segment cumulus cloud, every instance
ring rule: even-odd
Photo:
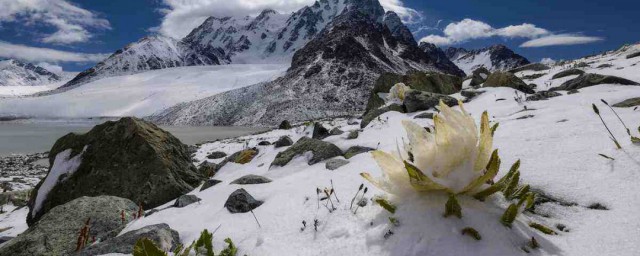
[[[175,38],[183,38],[192,30],[201,24],[209,16],[225,17],[230,16],[240,16],[257,15],[263,10],[269,8],[285,14],[293,12],[298,10],[305,6],[314,4],[315,0],[207,0],[161,0],[165,7],[159,11],[165,15],[157,31],[164,35]],[[380,0],[381,5],[388,11],[394,11],[406,22],[414,22],[420,19],[421,15],[418,11],[404,6],[402,0]]]
[[[23,60],[30,62],[50,62],[54,63],[61,62],[75,62],[80,63],[97,62],[102,60],[109,56],[108,54],[92,54],[63,51],[46,48],[33,47],[24,45],[7,43],[9,42],[0,41],[0,57],[11,58]]]
[[[54,64],[46,62],[42,62],[35,64],[55,74],[62,74],[63,70],[63,69],[61,66]]]
[[[542,58],[540,62],[541,63],[547,65],[553,65],[557,62],[554,59],[550,58]]]
[[[521,47],[538,47],[558,45],[567,45],[591,43],[603,40],[603,38],[586,36],[571,34],[555,34],[546,29],[538,27],[533,24],[525,23],[518,25],[512,25],[501,28],[495,28],[485,22],[469,19],[465,19],[458,22],[453,22],[446,26],[442,31],[444,35],[429,35],[423,38],[419,41],[432,43],[436,45],[443,46],[466,42],[470,40],[494,37],[499,37],[512,39],[517,38],[524,38],[529,40],[521,45]]]
[[[598,37],[586,36],[575,34],[559,34],[555,35],[551,35],[543,37],[530,40],[520,45],[520,47],[540,47],[560,45],[572,45],[585,44],[597,42],[604,40],[604,38]]]
[[[54,28],[55,32],[43,36],[40,41],[47,43],[62,44],[68,44],[88,41],[93,36],[89,29],[98,29],[100,30],[111,29],[110,24],[106,19],[101,18],[95,13],[77,6],[65,0],[0,0],[0,24],[5,23],[20,23],[29,26],[42,25]]]

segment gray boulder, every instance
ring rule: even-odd
[[[340,129],[336,127],[337,128],[333,128],[330,132],[329,131],[330,135],[340,135],[344,133],[345,132]]]
[[[580,91],[576,89],[571,89],[573,90],[569,90],[567,94],[569,95],[579,93]]]
[[[608,76],[596,74],[586,73],[574,79],[567,81],[560,86],[549,89],[550,91],[567,90],[579,89],[596,85],[603,84],[633,85],[636,86],[640,85],[640,83],[626,79],[614,76]]]
[[[360,125],[361,128],[365,128],[368,124],[376,118],[383,114],[387,112],[394,111],[402,113],[406,112],[403,106],[401,106],[397,104],[391,104],[391,105],[384,107],[372,110],[366,113],[362,118]]]
[[[263,202],[255,199],[244,189],[241,188],[233,192],[228,198],[224,205],[224,207],[228,209],[230,213],[245,213],[251,211],[256,208],[263,204]]]
[[[288,136],[281,136],[274,144],[275,148],[283,147],[287,146],[291,146],[293,144],[293,140]]]
[[[613,107],[626,108],[638,106],[640,106],[640,97],[635,97],[637,98],[631,98],[615,104],[614,103]]]
[[[416,119],[433,119],[434,115],[434,113],[423,113],[418,115],[417,115],[413,118]]]
[[[359,134],[360,133],[356,130],[349,132],[348,137],[347,135],[347,139],[351,140],[356,139],[358,138]]]
[[[331,159],[326,162],[325,168],[329,170],[335,170],[349,163],[349,161],[342,159]]]
[[[526,100],[531,101],[535,101],[546,100],[553,97],[561,96],[563,94],[557,93],[559,92],[547,91],[539,91],[532,95],[527,97]]]
[[[491,72],[484,67],[480,67],[472,72],[470,84],[469,85],[474,88],[479,86],[485,82],[489,75],[491,75]]]
[[[211,162],[205,161],[200,164],[198,168],[198,172],[206,177],[212,177],[228,162],[226,159],[221,162],[217,164]]]
[[[535,71],[541,71],[550,69],[550,67],[544,64],[540,63],[533,63],[525,65],[524,65],[508,71],[510,73],[515,73],[528,70]]]
[[[633,58],[638,57],[640,56],[640,52],[634,52],[636,53],[632,53],[626,56],[626,59],[630,59]]]
[[[220,183],[222,181],[214,179],[210,179],[206,181],[205,181],[200,190],[201,191],[205,190]]]
[[[514,73],[496,71],[489,76],[485,82],[483,87],[509,87],[520,91],[528,94],[532,94],[536,92],[531,87],[531,86],[522,81],[522,80],[513,74]]]
[[[127,117],[116,121],[109,121],[96,126],[87,133],[80,135],[72,133],[58,139],[49,153],[50,173],[35,188],[29,202],[29,213],[27,217],[27,224],[32,225],[39,220],[42,215],[54,207],[83,196],[111,195],[129,199],[141,204],[147,209],[156,207],[192,190],[199,185],[205,178],[192,163],[187,147],[172,135],[153,124],[136,118]],[[75,171],[61,179],[50,169],[67,167],[70,162],[78,166]],[[55,183],[54,187],[47,187],[41,191],[41,187],[44,182]]]
[[[279,129],[287,130],[292,128],[292,127],[288,120],[285,120],[281,122],[278,128]]]
[[[224,152],[218,151],[214,151],[216,152],[213,152],[208,155],[207,156],[208,159],[218,159],[226,157],[228,155]]]
[[[230,183],[231,184],[238,184],[242,185],[253,184],[261,184],[268,183],[272,182],[272,180],[263,176],[255,175],[249,174],[251,175],[246,175],[235,180]]]
[[[108,254],[113,253],[128,254],[132,254],[136,242],[141,238],[146,238],[151,240],[160,248],[166,251],[173,251],[180,243],[179,233],[171,228],[166,224],[162,223],[143,227],[136,230],[130,231],[119,236],[111,238],[86,248],[77,255],[82,256],[88,256]]]
[[[419,111],[428,110],[438,105],[441,100],[449,106],[454,106],[458,104],[458,102],[455,98],[445,95],[433,93],[414,90],[410,90],[405,93],[405,98],[403,103],[408,113],[416,112]]]
[[[250,162],[258,155],[259,151],[257,148],[249,148],[237,152],[229,156],[226,160],[230,162],[241,164],[245,164]]]
[[[132,200],[111,196],[100,196],[98,197],[80,197],[64,204],[55,206],[42,216],[40,220],[19,236],[5,243],[0,249],[0,255],[25,256],[54,255],[70,255],[75,252],[80,231],[89,219],[89,241],[96,240],[104,241],[116,236],[127,224],[122,221],[120,213],[124,211],[128,217],[138,212],[138,207]]]
[[[260,146],[267,146],[271,145],[271,142],[267,141],[261,141],[257,144]]]
[[[364,153],[375,150],[375,149],[367,147],[359,146],[354,146],[352,147],[351,147],[345,151],[344,156],[347,159],[349,159],[356,155],[363,153]]]
[[[486,92],[484,91],[468,90],[464,90],[460,92],[462,97],[463,96],[468,100],[472,99]]]
[[[314,122],[314,127],[312,135],[312,138],[315,139],[321,140],[330,136],[330,134],[327,128],[326,128],[321,124],[317,122],[315,124]]]
[[[562,71],[552,76],[552,79],[557,79],[573,75],[581,75],[585,73],[583,70],[577,69],[571,69],[563,71]]]
[[[270,166],[284,166],[290,162],[295,156],[303,155],[307,152],[311,152],[313,156],[309,159],[308,164],[311,165],[327,159],[342,155],[342,151],[338,147],[333,144],[319,140],[306,137],[303,137],[295,143],[295,144],[284,151],[277,154],[276,157]]]
[[[194,203],[201,201],[201,199],[194,195],[182,195],[176,199],[173,206],[177,208],[181,208]]]

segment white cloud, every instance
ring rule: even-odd
[[[209,16],[225,17],[230,16],[239,16],[256,15],[265,9],[270,8],[282,13],[290,13],[298,10],[305,6],[314,4],[315,0],[161,0],[166,7],[160,10],[165,16],[158,30],[161,34],[176,38],[182,38],[203,22]],[[420,12],[404,6],[402,0],[380,0],[381,5],[388,11],[394,11],[406,22],[413,22],[418,20],[421,16]]]
[[[542,58],[540,62],[541,63],[547,65],[552,65],[556,63],[556,61],[554,59],[550,58]]]
[[[55,63],[60,62],[76,62],[80,63],[97,62],[102,60],[109,56],[109,54],[91,54],[63,51],[46,48],[33,47],[17,44],[12,44],[4,41],[0,41],[0,57],[19,59],[31,62],[51,62]]]
[[[429,42],[438,45],[449,45],[464,42],[469,40],[487,38],[496,36],[510,38],[534,38],[551,33],[545,29],[540,28],[532,24],[524,23],[520,25],[513,25],[497,29],[484,22],[470,19],[465,19],[458,22],[452,22],[443,29],[444,36],[430,35],[421,39],[420,41]]]
[[[443,31],[444,36],[436,35],[430,35],[422,38],[420,42],[427,42],[442,46],[460,43],[475,39],[480,39],[493,37],[514,38],[525,38],[530,40],[519,46],[521,47],[538,47],[560,45],[570,45],[591,43],[604,40],[603,38],[573,34],[555,34],[546,29],[538,27],[534,24],[524,23],[520,25],[512,25],[497,29],[484,22],[470,19],[465,19],[458,22],[453,22],[446,26]]]
[[[53,64],[46,62],[42,62],[35,64],[55,74],[62,74],[63,70],[64,69],[60,66],[55,64]]]
[[[560,45],[570,45],[585,44],[592,43],[604,40],[604,38],[598,37],[586,36],[574,34],[559,34],[555,35],[551,35],[543,37],[530,40],[520,45],[520,47],[540,47]]]
[[[84,42],[88,41],[93,36],[89,29],[110,29],[110,23],[105,19],[101,18],[95,13],[77,6],[65,0],[0,0],[0,24],[5,23],[20,23],[28,26],[41,25],[49,26],[55,28],[56,31],[39,39],[44,43],[66,44]]]

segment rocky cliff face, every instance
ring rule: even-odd
[[[61,81],[61,77],[44,68],[31,64],[12,59],[0,60],[0,86],[31,86],[42,85]]]
[[[517,54],[510,49],[503,45],[498,44],[486,48],[474,50],[469,50],[462,48],[454,48],[452,47],[445,50],[446,56],[469,76],[476,68],[484,67],[491,71],[505,71],[531,63],[524,57]]]

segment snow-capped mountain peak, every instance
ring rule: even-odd
[[[48,84],[60,81],[62,77],[42,67],[12,59],[0,59],[0,86],[32,86]]]
[[[500,70],[508,70],[531,63],[524,57],[517,54],[507,47],[501,44],[497,44],[492,46],[480,49],[473,50],[469,50],[462,48],[457,48],[451,47],[444,51],[448,58],[467,74],[471,74],[476,68],[484,67],[491,71]]]

